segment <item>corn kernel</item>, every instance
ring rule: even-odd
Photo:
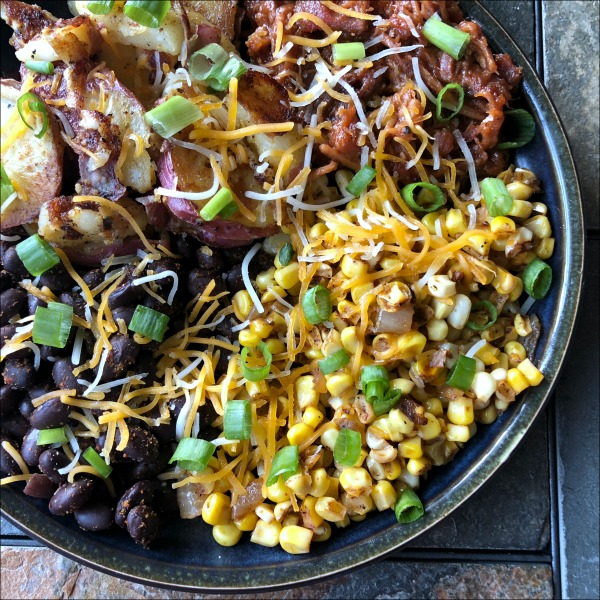
[[[518,218],[526,219],[530,217],[533,209],[532,203],[522,200],[514,199],[512,208],[507,214],[510,216]]]
[[[530,386],[537,386],[541,383],[544,378],[543,374],[533,364],[530,360],[526,358],[516,368],[524,375],[528,382]]]
[[[354,386],[354,378],[348,373],[337,373],[326,376],[326,386],[329,393],[333,396],[341,396],[345,391]]]
[[[250,322],[250,330],[258,335],[262,339],[263,339],[269,336],[273,329],[273,325],[269,323],[263,319],[256,319]]]
[[[333,451],[334,447],[335,447],[335,443],[339,434],[339,430],[335,428],[325,430],[320,439],[322,444],[327,448]]]
[[[530,319],[526,315],[516,314],[514,318],[514,324],[515,330],[518,334],[520,336],[524,337],[529,335],[532,331]]]
[[[312,530],[314,530],[322,524],[323,518],[316,512],[315,508],[318,498],[311,495],[307,495],[300,508],[301,515],[304,526]]]
[[[218,492],[213,492],[207,498],[202,508],[202,517],[205,522],[211,525],[220,525],[229,524],[231,516],[230,509],[230,501],[229,497],[222,493]]]
[[[366,469],[359,467],[351,467],[349,468],[345,468],[340,475],[339,482],[342,487],[350,497],[355,497],[371,493],[372,488],[372,480],[370,475]]]
[[[526,220],[523,224],[526,227],[534,234],[534,236],[540,239],[545,239],[550,238],[552,232],[551,227],[549,220],[546,216],[542,215],[537,215]]]
[[[368,266],[365,262],[353,258],[347,253],[342,259],[340,266],[342,273],[349,279],[363,275],[368,272]]]
[[[316,542],[320,542],[327,541],[331,536],[332,531],[331,527],[328,522],[324,521],[319,527],[313,531],[313,536],[312,541]]]
[[[518,394],[528,388],[530,384],[524,374],[517,368],[512,368],[508,370],[507,377],[507,381],[511,388]]]
[[[280,297],[284,297],[288,294],[282,287],[278,285],[274,285],[264,292],[261,296],[261,302],[264,304],[278,300],[278,296]]]
[[[393,485],[388,480],[378,481],[370,495],[379,511],[386,510],[396,504],[397,495]]]
[[[317,498],[325,496],[329,488],[330,482],[328,474],[324,468],[319,468],[312,471],[311,476],[312,484],[309,492],[310,496]]]
[[[380,269],[384,271],[391,269],[403,264],[402,261],[396,258],[386,257],[381,260],[379,264]]]
[[[405,378],[395,378],[390,381],[390,386],[392,390],[400,390],[402,393],[402,395],[407,395],[412,392],[415,385],[414,382],[409,379]]]
[[[285,485],[295,493],[298,498],[303,499],[309,494],[312,484],[312,480],[310,474],[297,474],[290,477],[285,481]]]
[[[400,360],[409,360],[422,353],[427,342],[427,338],[419,332],[414,330],[398,336],[397,345],[397,358]]]
[[[289,290],[299,283],[299,266],[298,262],[294,261],[290,263],[290,264],[275,271],[274,278],[278,285],[287,290]]]
[[[241,540],[242,532],[235,525],[231,524],[213,525],[212,531],[213,537],[218,544],[222,546],[229,547],[236,545]]]
[[[258,516],[254,512],[250,512],[240,519],[233,521],[234,525],[242,532],[247,531],[253,531],[258,521]]]
[[[515,285],[514,289],[510,293],[508,299],[511,302],[518,300],[522,294],[524,289],[523,282],[521,278],[517,276],[515,279]]]
[[[431,303],[431,307],[433,308],[434,312],[434,317],[437,319],[446,319],[451,313],[454,307],[454,300],[449,298],[445,299],[440,299],[434,298]]]
[[[260,520],[258,520],[250,539],[251,542],[268,547],[274,547],[278,545],[280,535],[282,528],[281,524],[274,520],[270,523]]]
[[[448,332],[448,325],[445,320],[441,319],[431,318],[427,323],[427,328],[428,336],[431,341],[442,341],[446,339]]]
[[[353,302],[356,303],[366,294],[370,293],[374,288],[373,282],[368,282],[358,285],[354,286],[351,291],[351,297]]]
[[[469,426],[465,425],[459,425],[451,423],[447,425],[449,426],[446,435],[447,440],[455,442],[467,442],[471,437]]]
[[[261,399],[269,399],[269,393],[267,381],[263,380],[258,382],[246,381],[245,388],[248,394],[251,398],[256,400]]]
[[[555,239],[550,237],[542,239],[535,250],[536,255],[541,259],[547,259],[551,257],[554,251]]]
[[[389,428],[403,435],[407,435],[411,434],[414,428],[414,422],[405,415],[400,409],[396,408],[389,411],[388,418]],[[377,420],[375,424],[377,427]]]
[[[318,223],[311,227],[308,233],[308,237],[310,241],[315,241],[321,239],[328,231],[327,226],[323,223]]]
[[[343,329],[340,334],[341,342],[343,346],[349,353],[353,354],[358,351],[359,342],[355,326],[350,326]]]
[[[533,193],[533,189],[529,186],[522,182],[518,181],[513,181],[506,186],[509,193],[514,200],[518,200],[522,201],[527,200],[531,197]]]
[[[286,500],[277,503],[274,508],[274,515],[276,520],[281,523],[290,512],[292,509],[292,503],[290,500]]]
[[[313,536],[313,532],[305,527],[290,525],[282,528],[279,535],[279,542],[282,549],[291,554],[299,554],[308,553],[310,550],[310,546]]]
[[[435,223],[441,215],[440,211],[437,211],[426,214],[421,220],[426,227],[431,235],[436,235]]]
[[[516,231],[516,226],[514,221],[508,217],[500,216],[492,219],[490,223],[490,229],[492,233],[503,233],[508,234]]]
[[[504,351],[508,357],[508,362],[511,367],[517,367],[521,362],[527,358],[527,354],[525,349],[523,345],[518,342],[514,341],[510,341],[504,345]]]
[[[273,267],[258,274],[255,281],[257,288],[261,291],[266,291],[267,289],[276,285],[276,282],[274,277],[276,269]]]
[[[274,355],[283,353],[286,349],[285,343],[277,338],[269,338],[264,342],[270,352]]]
[[[421,443],[422,441],[420,437],[417,436],[413,437],[404,439],[399,442],[398,447],[399,456],[406,458],[418,458],[422,456],[423,452]]]
[[[415,476],[420,476],[426,473],[433,466],[431,460],[425,456],[421,456],[423,457],[409,459],[406,464],[406,468],[409,473]]]
[[[267,498],[273,502],[278,503],[286,501],[288,498],[288,493],[287,489],[285,485],[281,480],[281,478],[278,478],[277,482],[266,488],[267,494]]]
[[[323,420],[324,416],[322,412],[315,407],[309,406],[304,413],[302,417],[302,421],[308,426],[314,429],[320,425]]]
[[[232,299],[232,304],[236,318],[241,322],[245,321],[248,317],[254,305],[252,301],[249,293],[245,290],[241,290],[234,295]]]
[[[479,254],[482,256],[487,256],[489,253],[491,241],[484,235],[475,235],[470,237],[468,244]]]
[[[454,236],[459,235],[465,232],[467,228],[467,223],[465,218],[462,212],[458,209],[453,208],[449,210],[446,214],[446,227],[448,231],[449,235]]]
[[[426,411],[424,415],[427,420],[427,424],[418,426],[418,434],[420,438],[426,441],[431,440],[438,436],[442,430],[436,415]],[[438,410],[440,415],[444,414],[440,399],[431,399],[439,401],[439,406]]]
[[[433,415],[433,416],[438,417],[443,415],[443,408],[441,399],[433,397],[427,399],[423,404],[425,410]]]
[[[486,408],[477,412],[476,416],[476,420],[481,423],[489,425],[495,421],[498,415],[497,410],[494,404],[489,404]]]
[[[473,422],[474,418],[473,403],[472,399],[462,395],[461,397],[450,400],[447,409],[447,417],[449,421],[457,425],[468,425]]]
[[[294,425],[288,430],[287,435],[288,440],[291,445],[300,445],[304,442],[314,433],[314,429],[302,421]]]
[[[324,496],[316,500],[315,507],[315,511],[322,519],[331,523],[335,523],[343,520],[346,515],[346,507],[340,502],[330,496]]]
[[[392,481],[397,479],[400,477],[402,470],[402,463],[397,459],[383,465],[385,473],[385,479]]]
[[[257,334],[249,329],[244,329],[239,332],[238,337],[240,344],[245,347],[252,348],[256,347],[263,339]]]
[[[306,375],[298,378],[295,385],[296,391],[296,395],[299,408],[304,411],[310,406],[317,407],[319,400],[319,395],[314,387],[314,381],[312,376]]]

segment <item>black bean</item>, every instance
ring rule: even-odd
[[[129,425],[129,440],[123,452],[123,457],[127,460],[132,460],[136,462],[149,462],[153,461],[157,458],[159,450],[159,444],[157,439],[151,432],[136,425]],[[120,443],[120,430],[118,429],[115,436],[115,447]]]
[[[235,294],[239,291],[246,289],[243,279],[242,273],[242,269],[241,265],[235,265],[231,270],[226,273],[225,278],[225,284],[231,295]]]
[[[223,348],[220,348],[219,351],[220,352],[218,361],[215,367],[215,377],[216,379],[227,372],[231,354],[229,351]]]
[[[0,292],[11,288],[15,286],[16,280],[14,276],[3,268],[0,272]]]
[[[89,502],[74,513],[75,518],[80,528],[87,531],[100,531],[110,529],[113,522],[113,509],[106,505],[98,502]]]
[[[198,243],[196,239],[185,234],[175,236],[174,245],[174,252],[187,258],[190,258],[193,254]]]
[[[17,325],[13,324],[9,324],[4,326],[0,327],[0,347],[5,345],[6,341],[12,338],[16,333]],[[10,357],[14,359],[19,358],[24,358],[32,355],[30,348],[24,348],[10,354]]]
[[[5,384],[17,389],[27,389],[35,384],[36,374],[32,361],[26,358],[20,359],[8,358],[5,362],[3,373],[3,376]]]
[[[1,445],[2,442],[8,442],[16,449],[18,448],[18,444],[11,438],[4,436],[0,436],[0,471],[6,475],[14,475],[22,473],[19,466],[9,453]]]
[[[215,328],[215,333],[226,338],[231,341],[237,340],[237,335],[231,330],[240,323],[231,316],[226,316],[226,318],[218,324]]]
[[[27,432],[29,428],[29,421],[19,413],[13,413],[13,414],[0,420],[0,428],[3,434],[16,439],[21,440]]]
[[[147,549],[157,536],[159,531],[159,519],[158,514],[149,507],[140,505],[133,508],[129,513],[127,517],[127,528],[128,532],[135,542],[140,544]]]
[[[47,303],[30,293],[27,293],[27,297],[28,309],[30,315],[34,315],[36,311],[39,306],[43,307],[47,307]]]
[[[63,484],[56,490],[49,503],[49,511],[53,514],[63,516],[78,510],[83,507],[92,495],[95,483],[92,479],[86,478],[82,478],[71,483]]]
[[[128,327],[134,314],[134,307],[118,307],[111,311],[114,320],[116,323],[118,319],[123,319]]]
[[[18,391],[4,384],[0,389],[0,417],[4,418],[15,412],[18,406],[21,395]]]
[[[31,426],[37,429],[50,429],[60,427],[67,424],[70,407],[62,402],[59,397],[55,397],[48,400],[34,410],[30,417]]]
[[[130,478],[136,481],[156,478],[155,477],[160,473],[164,471],[167,467],[172,454],[170,448],[165,446],[160,449],[158,455],[155,460],[147,462],[141,461],[143,462],[134,463],[130,468]],[[156,428],[152,428],[154,433]]]
[[[32,427],[25,435],[21,447],[21,455],[26,463],[31,467],[35,467],[38,465],[40,456],[44,452],[45,448],[44,446],[37,445],[39,430]]]
[[[109,308],[111,309],[123,306],[133,305],[135,306],[144,294],[143,286],[134,286],[132,282],[134,278],[133,275],[133,269],[126,271],[126,276],[119,286],[110,294],[108,301]]]
[[[153,296],[148,295],[142,299],[142,305],[169,316],[173,315],[173,307],[165,302],[161,302]]]
[[[82,385],[77,382],[78,377],[89,379],[84,372],[77,377],[73,374],[73,370],[76,368],[69,358],[61,358],[54,363],[52,370],[52,376],[57,388],[62,389],[76,389],[78,395],[82,394],[86,386]]]
[[[40,383],[35,385],[28,390],[28,396],[32,401],[48,393],[55,388],[49,384],[51,383]]]
[[[145,349],[146,345],[144,345],[140,351],[132,369],[136,373],[149,373],[145,378],[145,382],[149,385],[153,383],[156,378],[156,371],[157,367],[156,360],[151,352],[150,352]]]
[[[58,264],[47,271],[40,276],[38,286],[40,289],[45,286],[57,294],[71,290],[76,284],[62,264]]]
[[[92,289],[100,285],[104,280],[104,272],[100,269],[92,269],[83,275],[83,279],[90,289]]]
[[[210,281],[214,279],[215,281],[215,286],[210,295],[215,295],[227,291],[225,284],[220,276],[213,277],[209,275],[205,275],[201,269],[194,269],[189,272],[187,283],[187,291],[193,296],[203,293]]]
[[[180,276],[181,272],[181,263],[169,258],[164,258],[150,264],[148,268],[154,271],[155,274],[159,274],[168,271],[173,271]],[[164,278],[158,279],[155,282],[160,289],[165,288],[170,290],[173,284],[173,278],[170,276],[165,276]]]
[[[221,251],[224,256],[225,264],[228,265],[234,265],[241,264],[248,251],[248,247],[235,247],[231,248],[226,248]]]
[[[58,474],[58,470],[67,466],[70,462],[69,458],[62,452],[56,449],[48,449],[43,451],[39,458],[38,466],[41,472],[46,475],[49,479],[55,483],[60,484],[64,483],[67,479],[67,475]]]
[[[17,288],[12,288],[2,292],[0,295],[0,327],[8,324],[10,319],[12,319],[18,316],[26,316],[27,298],[27,294],[23,289]]]
[[[105,363],[101,382],[106,382],[114,380],[122,376],[129,366],[135,362],[139,352],[139,345],[131,338],[126,335],[116,334],[110,337],[112,347],[108,354],[107,359]]]
[[[39,345],[40,353],[40,357],[42,361],[55,362],[59,358],[71,353],[71,349],[67,346],[63,349],[45,345]]]
[[[73,307],[73,311],[74,315],[79,317],[85,320],[85,310],[86,302],[80,294],[72,292],[63,292],[59,297],[59,301],[62,303]]]
[[[19,280],[31,277],[17,253],[15,246],[11,246],[4,252],[3,257],[4,269],[12,274]]]
[[[32,497],[47,499],[51,499],[57,488],[57,484],[51,481],[46,475],[34,472],[23,490],[23,493]]]
[[[141,505],[149,505],[153,502],[154,495],[158,487],[158,483],[154,481],[144,480],[136,483],[125,491],[118,503],[115,514],[115,523],[120,527],[125,528],[127,516],[130,510],[135,507]]]
[[[221,253],[219,250],[210,248],[207,246],[201,246],[196,252],[196,258],[198,266],[205,274],[213,274],[222,272],[225,264]]]
[[[20,400],[18,407],[19,413],[28,420],[30,416],[33,412],[35,408],[32,403],[30,399],[26,396]]]

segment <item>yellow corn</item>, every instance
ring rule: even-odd
[[[278,300],[277,296],[284,297],[287,295],[286,290],[278,285],[274,285],[264,292],[261,296],[261,302],[264,304]]]
[[[490,223],[490,229],[492,233],[499,234],[508,234],[512,233],[516,231],[516,226],[514,221],[508,217],[500,216],[492,219]]]
[[[258,520],[251,536],[250,541],[254,543],[268,547],[274,547],[278,545],[282,528],[281,524],[274,520],[270,523],[260,520]]]
[[[450,423],[448,426],[448,430],[446,434],[447,440],[455,442],[466,442],[470,439],[471,435],[468,425],[458,425]]]
[[[508,299],[511,302],[516,301],[522,295],[524,287],[522,279],[516,275],[515,280],[515,285],[514,289],[510,293]]]
[[[249,293],[245,290],[241,290],[234,295],[232,299],[232,304],[236,318],[241,322],[245,321],[248,317],[253,307],[254,306]]]
[[[393,409],[389,411],[387,422],[390,432],[405,435],[411,434],[414,428],[414,422],[407,417],[400,409]],[[379,429],[378,420],[374,422],[375,427]]]
[[[312,471],[311,476],[312,483],[311,487],[309,491],[310,496],[317,498],[325,496],[329,488],[330,483],[328,474],[324,468],[319,468]]]
[[[282,341],[277,338],[270,338],[265,340],[265,344],[272,355],[284,353],[286,349],[285,345]]]
[[[390,381],[390,385],[391,389],[396,390],[400,390],[403,395],[407,395],[411,393],[415,385],[414,382],[409,379],[403,378],[395,378]]]
[[[533,208],[532,203],[522,200],[514,199],[512,208],[507,214],[513,217],[525,219],[529,218],[532,212]]]
[[[398,452],[401,457],[408,458],[420,458],[423,454],[421,442],[422,441],[420,437],[416,436],[410,438],[406,438],[402,440],[398,443]]]
[[[418,425],[418,435],[425,441],[431,440],[438,436],[441,432],[441,427],[437,418],[436,415],[429,412],[426,412],[424,416],[427,418],[427,425]],[[438,411],[438,416],[443,415],[443,408],[439,399],[435,398],[430,400],[437,400],[439,404],[439,408],[435,407]]]
[[[342,259],[340,266],[342,272],[348,279],[366,274],[368,271],[368,265],[362,261],[353,258],[347,253]]]
[[[400,477],[402,470],[402,464],[399,459],[395,459],[395,460],[388,463],[382,464],[385,472],[385,479],[392,481],[397,479]]]
[[[254,511],[257,515],[260,520],[270,523],[275,519],[274,508],[275,507],[269,504],[263,503],[256,507]]]
[[[276,504],[274,508],[274,515],[276,520],[281,523],[290,512],[292,509],[292,504],[290,500],[285,500],[287,501],[282,501]]]
[[[372,488],[372,480],[370,474],[366,469],[359,467],[351,467],[349,468],[345,468],[340,475],[339,482],[342,487],[350,497],[355,497],[371,493]]]
[[[448,231],[449,235],[455,236],[461,234],[465,232],[467,227],[467,223],[465,218],[462,212],[458,209],[453,209],[448,210],[446,214],[446,227]]]
[[[283,550],[291,554],[299,554],[308,553],[310,550],[310,546],[313,536],[313,532],[310,530],[303,527],[290,525],[282,528],[279,535],[279,542]]]
[[[228,496],[219,492],[213,492],[207,498],[202,508],[202,517],[205,522],[211,525],[224,525],[229,523],[231,515],[230,510],[230,500]]]
[[[473,422],[474,418],[473,404],[472,399],[465,396],[463,396],[449,401],[447,409],[447,418],[453,423],[457,425],[468,425]]]
[[[300,445],[304,442],[314,433],[314,429],[302,421],[294,425],[288,430],[287,435],[288,440],[291,445]]]
[[[349,353],[353,354],[358,351],[359,342],[355,326],[350,326],[343,329],[340,334],[341,342],[344,347]]]
[[[299,283],[299,266],[298,262],[294,261],[290,263],[290,264],[275,271],[274,278],[278,285],[284,289],[289,290]]]
[[[269,399],[269,393],[267,381],[263,380],[257,382],[247,381],[245,384],[245,388],[250,397],[256,400],[261,399]]]
[[[533,364],[530,360],[526,358],[516,367],[525,377],[530,386],[536,386],[540,384],[544,378],[543,374]]]
[[[326,376],[326,385],[327,389],[332,396],[339,396],[349,389],[354,386],[354,378],[348,373],[336,373]]]
[[[295,385],[297,401],[299,408],[304,411],[310,406],[316,407],[319,401],[319,395],[314,388],[314,381],[312,376],[306,375],[298,378]]]
[[[251,512],[246,515],[240,519],[233,521],[234,525],[242,532],[247,531],[253,531],[258,521],[258,516],[253,512]]]
[[[475,235],[470,238],[468,243],[476,252],[482,256],[486,256],[489,254],[490,246],[491,242],[486,236],[482,235]]]
[[[555,239],[550,237],[541,240],[539,244],[535,250],[536,255],[541,259],[547,259],[551,257],[554,251]]]
[[[519,181],[513,181],[506,186],[509,193],[514,200],[518,200],[523,201],[529,199],[533,193],[533,189],[529,186]]]
[[[381,480],[374,487],[371,496],[378,510],[381,511],[394,507],[397,497],[396,491],[390,482],[386,480]]]
[[[431,235],[436,235],[435,223],[441,214],[438,210],[427,214],[421,219],[422,223],[426,226],[428,230]]]
[[[298,474],[290,477],[286,480],[285,484],[288,488],[292,490],[298,498],[303,499],[309,494],[312,484],[312,480],[310,474]]]
[[[240,344],[245,347],[252,348],[256,347],[263,340],[258,334],[254,332],[249,329],[244,329],[239,332],[238,337]]]
[[[326,234],[328,230],[327,226],[323,223],[318,223],[311,227],[308,233],[308,239],[311,241],[315,241],[321,238]]]
[[[423,404],[426,411],[430,413],[435,417],[439,417],[443,415],[443,408],[441,400],[438,398],[428,398]],[[420,427],[426,427],[425,425]]]
[[[504,351],[508,357],[508,364],[512,367],[517,367],[521,362],[527,358],[526,350],[523,345],[518,342],[514,341],[510,341],[504,345]]]
[[[449,329],[446,320],[433,318],[427,322],[427,328],[428,336],[431,341],[442,341],[446,339]]]
[[[267,498],[272,501],[276,503],[285,502],[288,498],[288,494],[287,489],[285,485],[281,480],[281,478],[278,478],[277,482],[266,488],[267,494]]]
[[[328,523],[324,521],[313,533],[313,538],[311,539],[315,542],[320,542],[327,541],[331,536],[331,531],[332,533],[331,527]]]
[[[485,365],[492,365],[498,363],[497,357],[501,351],[498,348],[488,343],[487,343],[476,352],[475,356],[484,362]]]
[[[370,292],[375,288],[372,282],[368,282],[358,285],[354,286],[351,291],[351,298],[354,303],[358,303],[360,299],[366,294]]]
[[[321,436],[320,440],[322,445],[329,449],[333,451],[334,447],[335,447],[335,443],[339,434],[339,430],[334,428],[325,431]]]
[[[296,526],[300,524],[301,522],[301,518],[299,514],[294,513],[290,513],[283,518],[282,525],[283,527],[288,526]]]
[[[307,495],[300,508],[303,524],[310,529],[313,530],[320,526],[324,519],[316,512],[315,508],[318,498],[310,495]]]
[[[316,429],[324,419],[323,413],[315,407],[309,406],[305,411],[302,417],[302,421],[308,426]]]
[[[427,338],[419,332],[413,330],[398,337],[397,347],[398,357],[399,360],[409,360],[422,353],[427,342]]]
[[[274,266],[266,271],[264,271],[258,274],[255,281],[257,288],[261,291],[266,291],[270,287],[272,287],[277,284],[274,277],[276,268]]]
[[[550,222],[546,216],[542,215],[537,215],[526,220],[523,224],[526,227],[534,234],[534,236],[540,239],[546,239],[550,237],[552,232]]]
[[[269,323],[263,319],[256,319],[250,322],[250,330],[258,335],[262,339],[267,338],[273,330],[273,325]]]
[[[412,458],[407,461],[406,468],[409,473],[415,476],[420,476],[427,472],[432,467],[432,463],[430,459],[424,456],[417,458]]]
[[[338,498],[339,494],[339,479],[330,475],[329,478],[329,483],[328,488],[325,495],[326,496],[334,498]]]
[[[214,525],[212,529],[213,538],[215,538],[215,542],[221,546],[235,546],[240,540],[242,536],[242,533],[235,525],[230,524],[226,525]]]
[[[382,270],[387,270],[395,267],[402,264],[403,263],[399,259],[390,257],[385,257],[387,258],[383,258],[380,262],[379,265]]]
[[[508,370],[507,381],[511,388],[518,394],[527,389],[530,385],[527,379],[523,373],[517,368],[512,368]]]

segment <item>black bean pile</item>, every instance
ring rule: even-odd
[[[97,373],[90,369],[75,377],[70,356],[77,327],[73,326],[65,349],[40,346],[41,365],[35,370],[33,352],[27,347],[9,355],[0,365],[0,441],[7,441],[20,452],[33,474],[22,490],[26,495],[49,500],[49,511],[56,515],[73,515],[81,528],[88,531],[109,530],[114,524],[126,530],[135,541],[147,548],[158,535],[161,520],[178,513],[176,494],[170,485],[162,483],[155,477],[166,469],[175,447],[175,423],[184,403],[182,397],[170,403],[171,422],[157,427],[148,427],[144,422],[128,420],[129,440],[123,452],[111,451],[111,479],[117,494],[113,497],[101,478],[80,475],[71,483],[58,471],[71,461],[60,447],[37,445],[38,431],[76,424],[70,417],[70,407],[56,397],[35,408],[32,403],[36,398],[58,389],[76,389],[79,395],[86,389],[77,379],[93,380]],[[246,248],[216,249],[202,246],[193,238],[179,237],[173,240],[172,248],[181,259],[163,258],[148,265],[147,269],[156,272],[172,270],[178,274],[180,284],[172,305],[162,304],[133,283],[135,266],[125,266],[125,277],[108,301],[114,320],[121,319],[128,325],[138,303],[166,314],[171,318],[165,339],[182,328],[184,321],[184,307],[215,278],[216,284],[213,294],[229,291],[222,301],[224,307],[234,293],[245,288],[240,270]],[[32,279],[15,251],[15,242],[2,241],[0,259],[0,347],[15,335],[18,320],[32,314],[45,303],[23,289],[19,284],[25,279]],[[117,332],[110,337],[111,347],[100,383],[109,382],[134,373],[149,373],[144,382],[149,386],[155,379],[158,342],[138,345],[129,331],[126,336]],[[85,319],[85,302],[76,284],[63,265],[59,264],[42,275],[37,286],[49,288],[61,302],[73,306],[74,315]],[[213,328],[212,335],[233,342],[237,339],[231,328],[238,323],[233,317],[227,317]],[[0,470],[3,477],[22,473],[15,460],[2,448],[0,452]],[[92,289],[104,281],[105,274],[101,268],[77,269],[87,285]],[[272,266],[274,258],[260,251],[249,266],[251,278]],[[210,425],[216,416],[211,406],[206,405],[201,413],[201,431],[208,436]],[[86,329],[80,364],[92,357],[95,338]],[[81,437],[78,442],[82,452],[91,445],[100,453],[106,439],[102,434],[97,439]],[[217,377],[226,371],[229,358],[226,352],[222,352],[216,371]],[[156,280],[165,299],[172,285],[172,278]],[[105,395],[105,400],[118,400],[121,387],[113,387]],[[147,417],[159,417],[157,406]],[[118,445],[120,438],[118,428],[114,448]],[[93,410],[95,418],[103,411]],[[81,455],[79,463],[87,464]],[[24,231],[13,232],[24,236]]]

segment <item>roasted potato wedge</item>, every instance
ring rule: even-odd
[[[18,194],[18,198],[2,212],[1,228],[4,230],[37,219],[41,205],[47,200],[57,195],[61,189],[63,170],[63,145],[52,115],[49,114],[50,123],[48,129],[41,139],[36,138],[34,132],[26,127],[18,114],[16,103],[22,92],[18,82],[11,80],[0,80],[1,102],[0,119],[1,141],[1,161],[9,178]]]

